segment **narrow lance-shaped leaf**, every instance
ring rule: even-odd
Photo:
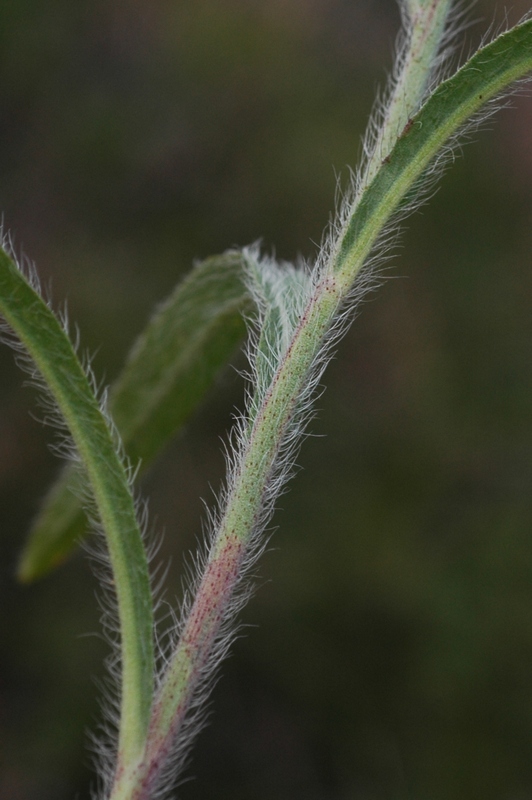
[[[156,312],[134,345],[123,370],[110,390],[109,409],[131,462],[140,465],[139,473],[146,469],[172,436],[176,434],[198,405],[213,382],[221,367],[225,365],[246,332],[243,313],[251,308],[251,302],[242,279],[242,255],[231,251],[225,254],[210,258],[197,265]],[[21,557],[18,574],[22,581],[31,581],[46,573],[64,560],[87,529],[87,521],[79,500],[83,478],[72,466],[67,466],[45,500]]]
[[[453,76],[439,85],[417,114],[409,120],[389,155],[383,161],[380,169],[372,182],[361,196],[336,243],[332,256],[333,274],[347,288],[351,286],[383,229],[411,191],[416,195],[416,186],[439,155],[443,160],[452,148],[452,138],[458,135],[462,127],[509,86],[532,70],[532,18],[501,35],[481,49]]]
[[[117,599],[120,628],[122,677],[119,752],[119,765],[128,766],[137,760],[144,744],[152,699],[154,662],[153,649],[153,616],[147,563],[126,468],[117,453],[114,438],[71,343],[60,322],[4,250],[0,248],[0,312],[31,358],[64,419],[89,478],[90,487],[107,541]]]

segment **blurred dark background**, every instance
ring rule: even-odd
[[[532,102],[520,97],[485,130],[446,175],[436,196],[411,221],[384,285],[365,307],[326,373],[327,392],[319,399],[319,415],[299,459],[302,469],[279,505],[271,548],[262,560],[256,595],[242,617],[246,626],[214,692],[212,719],[200,738],[179,796],[184,800],[472,800],[525,800],[532,792]],[[281,258],[312,257],[334,204],[336,175],[355,163],[372,100],[389,67],[399,17],[393,0],[168,0],[74,3],[63,0],[5,0],[0,7],[0,208],[17,247],[35,261],[57,304],[66,299],[99,379],[110,382],[151,311],[195,260],[259,238]],[[0,516],[1,520],[0,797],[10,800],[87,800],[93,782],[86,732],[98,726],[98,680],[107,648],[99,635],[97,588],[86,557],[78,555],[54,575],[31,588],[17,586],[12,574],[27,528],[58,465],[46,446],[54,435],[34,420],[35,398],[5,347],[0,350]],[[201,533],[202,505],[224,474],[221,447],[235,407],[242,407],[243,383],[236,370],[228,367],[200,411],[143,482],[157,528],[166,530],[162,558],[172,560],[166,597],[179,596],[182,560]],[[476,5],[464,52],[478,44],[481,31],[504,14],[487,0]],[[529,0],[518,0],[509,15],[513,23],[527,10]]]

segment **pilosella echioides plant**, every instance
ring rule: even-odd
[[[462,139],[493,114],[507,95],[523,86],[532,67],[532,20],[528,18],[483,46],[454,73],[450,66],[461,15],[449,0],[402,0],[402,29],[393,76],[385,97],[378,102],[365,139],[363,156],[313,263],[285,264],[263,255],[257,245],[228,251],[199,264],[162,305],[134,346],[121,374],[108,392],[98,392],[89,366],[80,363],[65,323],[42,298],[35,272],[18,265],[7,237],[0,258],[0,303],[6,341],[15,346],[20,362],[42,389],[48,413],[64,431],[61,447],[68,463],[38,515],[20,564],[19,576],[27,582],[44,573],[69,552],[88,524],[102,532],[105,544],[103,584],[110,599],[104,624],[114,647],[111,670],[117,693],[99,749],[98,797],[114,800],[144,800],[167,797],[174,791],[192,742],[203,721],[205,704],[215,675],[234,638],[238,613],[249,595],[249,576],[267,541],[265,530],[279,495],[290,476],[322,377],[336,343],[348,327],[364,294],[378,282],[378,269],[388,257],[401,223],[428,195]],[[134,480],[182,424],[243,335],[244,318],[249,325],[247,397],[227,444],[227,480],[209,522],[181,610],[171,617],[170,630],[156,631],[143,514],[133,490]]]

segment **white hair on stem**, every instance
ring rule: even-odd
[[[277,264],[272,258],[260,256],[257,245],[243,250],[247,271],[248,287],[258,310],[257,319],[252,322],[248,347],[250,371],[245,414],[238,417],[226,450],[228,480],[215,509],[208,512],[206,542],[196,555],[188,572],[188,580],[179,620],[173,619],[174,629],[167,642],[167,655],[163,658],[158,690],[163,688],[172,657],[185,633],[206,574],[216,551],[219,531],[223,528],[225,511],[242,477],[243,462],[249,450],[255,424],[261,415],[277,376],[282,368],[306,310],[319,290],[318,276],[303,265],[298,269],[288,264]],[[267,544],[268,538],[264,533],[273,513],[275,502],[290,477],[306,426],[313,413],[312,404],[321,375],[331,355],[331,349],[338,335],[349,321],[345,313],[331,333],[324,338],[323,345],[305,376],[298,396],[294,398],[277,441],[268,457],[270,464],[268,473],[254,517],[253,526],[238,552],[237,567],[221,611],[220,624],[211,641],[209,657],[199,668],[186,714],[180,722],[179,734],[172,746],[173,755],[166,758],[166,765],[155,786],[150,786],[150,793],[138,797],[163,798],[175,785],[175,779],[185,764],[192,741],[204,722],[207,712],[205,701],[212,688],[218,666],[225,657],[239,629],[235,624],[236,617],[252,591],[249,579],[256,563]],[[373,281],[365,276],[358,289],[358,300],[372,286]]]
[[[266,468],[266,477],[234,579],[223,599],[218,627],[210,644],[210,655],[198,668],[187,714],[181,716],[179,734],[173,746],[175,759],[167,759],[165,770],[152,797],[164,797],[174,784],[176,773],[183,764],[193,737],[201,725],[205,712],[201,710],[212,684],[213,675],[235,636],[234,618],[250,592],[244,579],[252,568],[265,545],[264,531],[272,515],[275,501],[290,476],[306,425],[312,415],[312,404],[323,372],[337,340],[351,323],[357,305],[378,280],[378,271],[396,243],[402,220],[430,196],[445,164],[452,160],[461,141],[501,106],[500,98],[494,100],[448,141],[405,195],[374,242],[363,268],[345,295],[338,294],[329,317],[329,327],[324,331],[314,357],[302,375],[298,390],[280,409],[278,437],[267,454],[263,452],[256,469]],[[240,484],[256,427],[270,400],[295,343],[309,319],[311,308],[325,292],[335,290],[333,264],[338,246],[366,188],[367,167],[363,167],[359,177],[352,180],[351,187],[325,237],[321,251],[312,270],[305,266],[278,265],[272,258],[261,257],[256,246],[245,250],[249,289],[259,310],[258,319],[251,333],[249,346],[250,380],[245,414],[238,418],[227,449],[228,479],[215,511],[210,513],[207,545],[196,560],[196,574],[189,586],[174,641],[179,649],[179,636],[185,635],[189,621],[194,615],[203,580],[215,558],[226,516]],[[441,76],[442,63],[450,57],[449,47],[452,37],[449,26],[443,36],[444,48],[437,51],[433,67]],[[411,113],[417,111],[431,84],[430,77]],[[170,654],[159,684],[163,687],[173,659]],[[383,152],[368,146],[368,159],[380,157]],[[403,131],[401,127],[395,130],[395,139]],[[384,124],[388,116],[383,112],[381,118]],[[460,18],[455,14],[454,27]]]
[[[239,469],[241,452],[247,445],[251,426],[262,405],[270,383],[289,344],[303,308],[308,301],[312,285],[309,273],[287,264],[278,265],[271,257],[260,258],[257,245],[244,250],[247,272],[248,288],[254,299],[258,310],[258,318],[250,321],[250,341],[248,345],[248,356],[252,374],[247,376],[251,387],[247,394],[246,413],[238,416],[225,452],[229,476],[227,486],[222,492],[214,509],[207,509],[207,519],[204,526],[204,542],[186,568],[184,596],[179,617],[171,615],[172,633],[167,637],[158,680],[162,685],[174,651],[184,631],[209,561],[223,514]],[[269,518],[280,484],[266,489],[271,496],[271,503],[265,498],[265,506],[256,522],[255,529],[239,560],[237,575],[223,613],[223,618],[211,645],[209,658],[197,675],[193,695],[189,702],[187,713],[182,723],[178,740],[174,743],[172,756],[167,759],[166,766],[159,777],[157,789],[149,797],[162,797],[175,786],[175,778],[185,765],[192,741],[204,723],[208,712],[205,701],[213,686],[218,666],[223,661],[240,628],[234,624],[237,615],[248,599],[253,589],[250,580],[255,564],[267,545],[268,537],[261,536]]]
[[[180,618],[169,641],[170,650],[176,652],[192,617],[202,585],[217,546],[217,532],[223,530],[224,514],[221,509],[227,508],[242,476],[243,464],[249,449],[254,426],[263,410],[295,337],[301,333],[302,320],[329,280],[328,271],[335,240],[340,236],[352,213],[352,202],[344,202],[338,218],[332,225],[321,252],[312,271],[302,264],[298,270],[288,264],[278,265],[272,258],[260,257],[257,246],[243,250],[247,266],[248,287],[258,309],[258,320],[251,332],[248,353],[251,373],[245,415],[238,418],[226,452],[228,467],[227,487],[222,492],[216,509],[209,516],[207,544],[195,558],[195,573],[185,594]],[[187,700],[187,713],[181,717],[179,733],[172,746],[173,756],[166,752],[166,765],[155,784],[150,784],[150,797],[164,797],[175,783],[175,777],[185,762],[192,740],[205,718],[205,699],[212,686],[213,676],[236,635],[234,619],[250,593],[249,584],[244,581],[267,543],[263,533],[273,513],[275,502],[290,476],[305,428],[312,415],[312,402],[334,344],[352,320],[354,307],[375,284],[374,269],[365,269],[351,290],[348,298],[339,298],[336,310],[341,311],[329,330],[324,330],[320,347],[302,377],[298,392],[283,412],[285,418],[272,452],[262,456],[268,459],[267,479],[261,490],[261,498],[254,515],[253,525],[239,556],[238,570],[223,602],[218,627],[210,644],[210,653],[195,675],[192,695]],[[163,661],[164,666],[159,681],[162,690],[172,662],[170,653]],[[388,243],[389,233],[381,246]]]
[[[448,75],[457,46],[458,35],[467,27],[464,20],[468,9],[452,0],[399,0],[401,27],[396,39],[394,64],[385,89],[377,94],[362,142],[362,157],[360,166],[353,178],[351,191],[353,200],[359,197],[369,185],[409,119],[417,112],[434,87]]]

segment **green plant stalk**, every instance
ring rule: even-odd
[[[338,306],[339,296],[333,281],[324,282],[311,300],[301,321],[284,363],[278,371],[264,404],[252,427],[245,451],[193,605],[169,668],[154,703],[145,761],[141,767],[118,781],[111,796],[112,800],[148,800],[157,782],[157,766],[163,763],[171,749],[178,729],[182,725],[195,689],[201,678],[234,592],[262,504],[262,498],[283,440],[283,432],[290,421],[315,356]]]
[[[409,31],[404,56],[399,54],[399,73],[393,85],[393,90],[385,115],[366,167],[362,183],[363,188],[369,185],[379,170],[384,159],[388,157],[400,133],[409,120],[418,109],[427,89],[434,71],[452,0],[409,0],[404,11],[409,17]]]
[[[229,494],[226,508],[213,544],[199,588],[176,650],[155,700],[144,762],[135,773],[131,773],[115,785],[111,800],[147,800],[156,785],[159,765],[164,762],[183,723],[196,687],[203,679],[207,662],[231,603],[234,590],[262,509],[265,493],[293,416],[326,339],[351,291],[354,283],[381,233],[408,193],[416,184],[443,145],[479,109],[511,83],[532,69],[532,24],[530,20],[501,37],[478,53],[452,78],[440,86],[413,119],[407,122],[396,143],[373,180],[356,203],[332,250],[331,256],[299,322],[260,409],[252,424]]]
[[[92,390],[89,381],[61,324],[4,250],[0,250],[0,311],[31,357],[64,417],[88,476],[108,545],[117,598],[120,627],[122,674],[119,752],[119,765],[127,764],[138,759],[145,741],[153,692],[153,616],[147,562],[125,467],[118,455],[112,435]]]
[[[224,615],[223,608],[229,601],[249,539],[262,505],[264,490],[269,481],[288,426],[323,342],[365,259],[365,253],[348,285],[337,280],[333,263],[316,288],[298,325],[284,359],[280,365],[259,413],[254,421],[233,488],[192,610],[154,710],[157,723],[153,726],[169,735],[178,723],[174,709],[179,707],[181,715],[185,713],[186,702],[175,703],[175,698],[190,692],[191,677],[198,673]],[[389,140],[401,119],[400,100],[406,93],[408,97],[407,109],[417,105],[426,86],[431,65],[438,48],[449,6],[448,0],[434,0],[420,6],[414,25],[403,69],[390,104],[391,113],[386,116],[385,141]],[[380,228],[373,233],[376,239]]]

